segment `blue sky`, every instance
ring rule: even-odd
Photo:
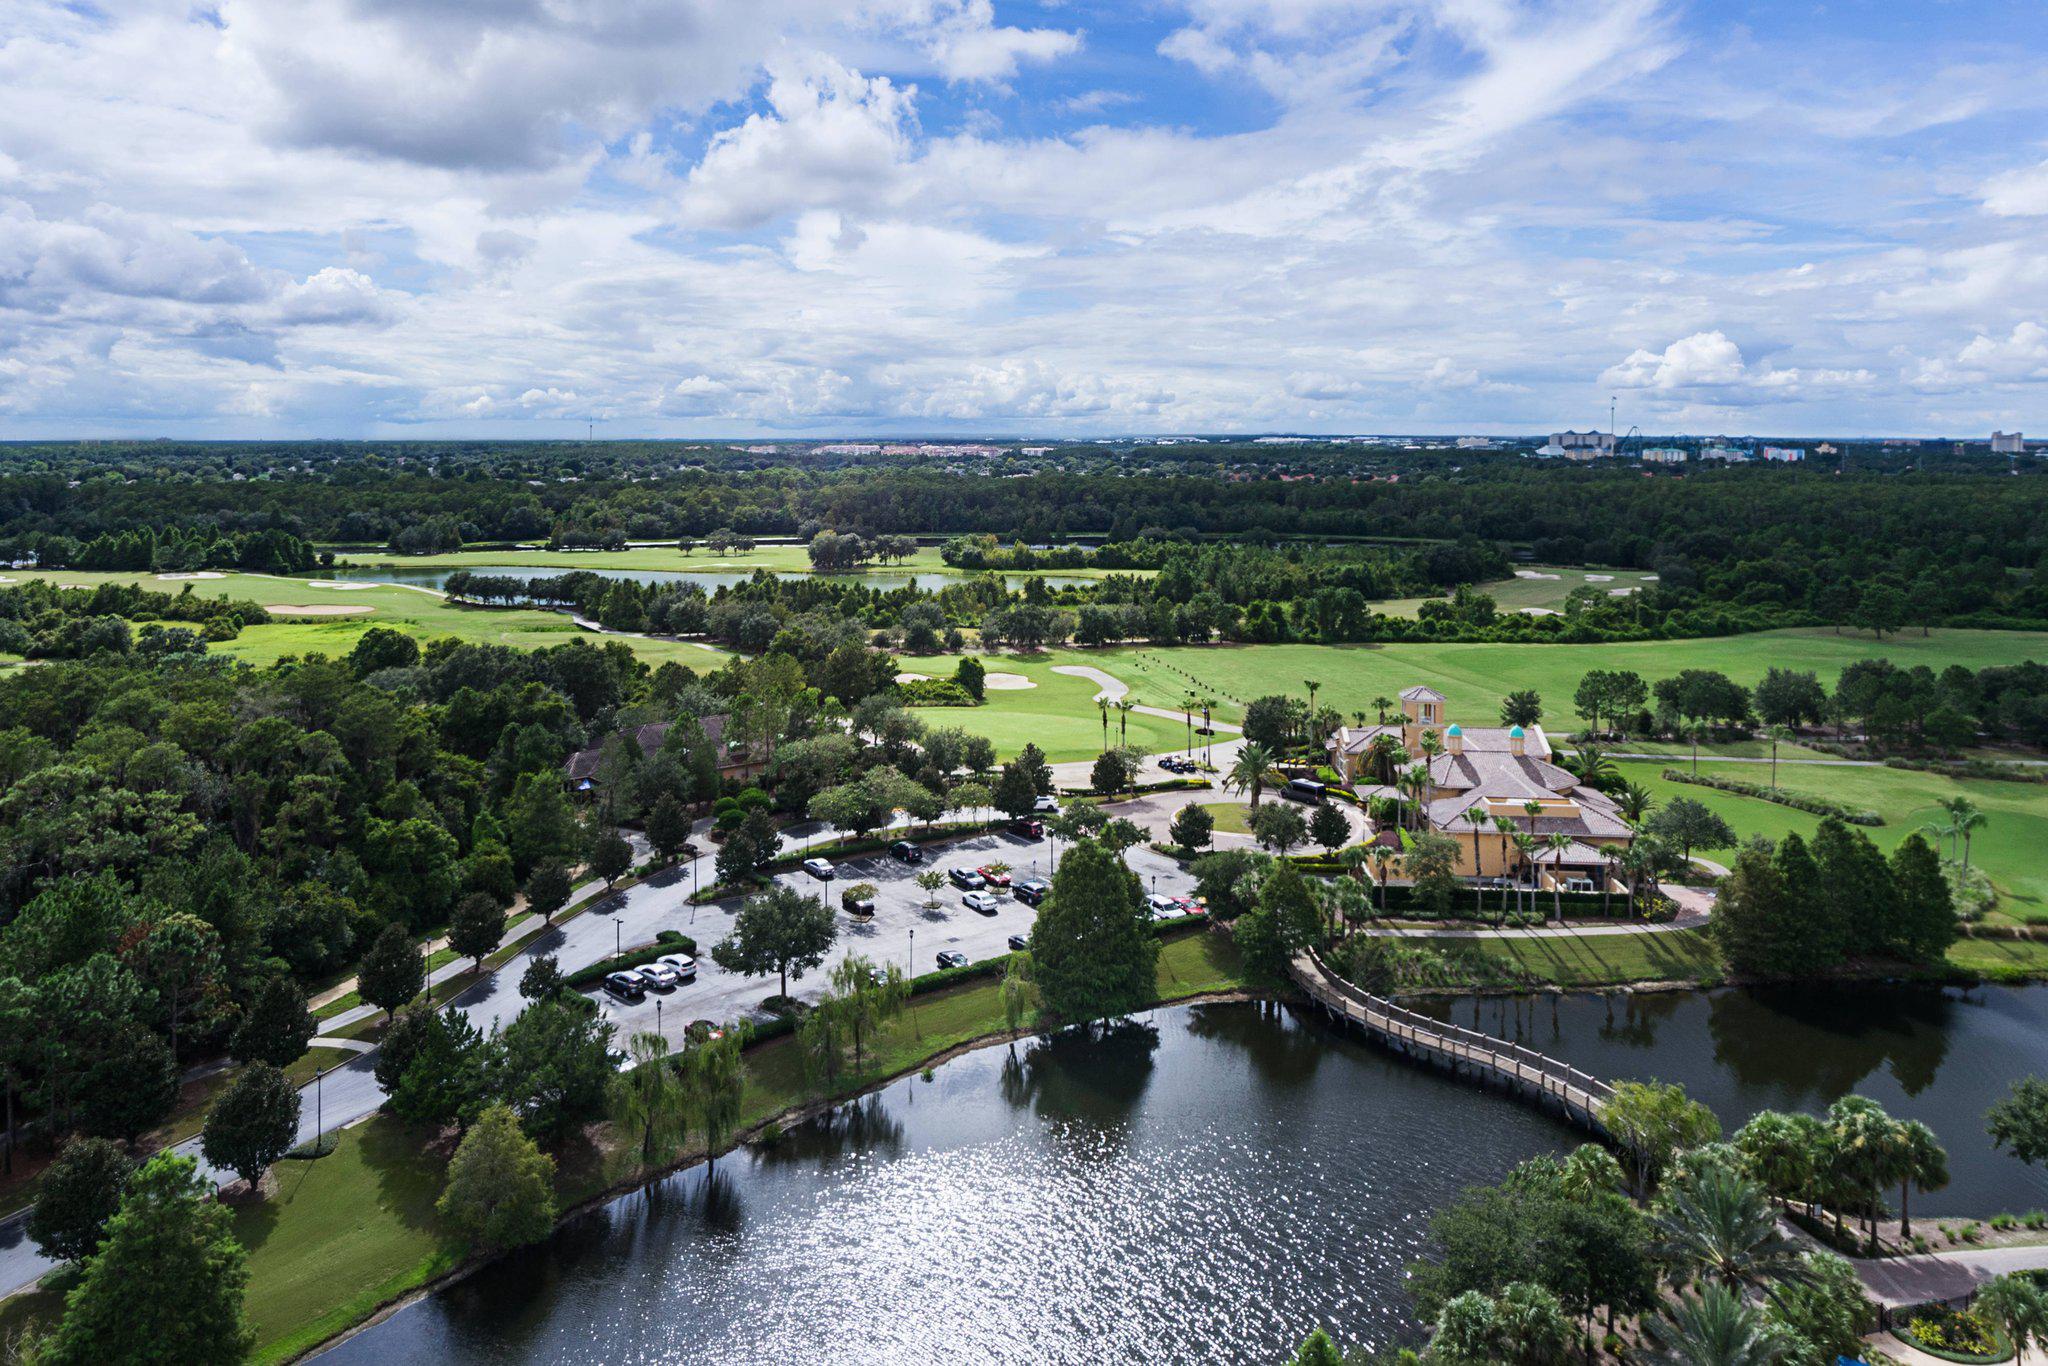
[[[2048,10],[2022,3],[1743,5],[1626,0],[1040,0],[244,0],[70,4],[15,0],[0,23],[0,435],[384,436],[619,436],[1286,431],[1530,432],[1604,422],[1608,401],[1646,430],[1821,435],[2048,430]]]

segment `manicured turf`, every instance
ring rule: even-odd
[[[1971,864],[1986,871],[2001,895],[2000,911],[2019,920],[2048,920],[2048,820],[2048,785],[1987,780],[1960,780],[1921,771],[1868,767],[1780,766],[1780,788],[1878,812],[1887,824],[1862,829],[1887,852],[1907,836],[1938,820],[1938,800],[1963,794],[1975,802],[1989,819],[1971,841]],[[1680,795],[1698,800],[1727,819],[1739,839],[1758,834],[1776,838],[1792,830],[1810,837],[1820,818],[1800,810],[1756,798],[1662,779],[1665,767],[1690,772],[1690,763],[1630,761],[1618,765],[1631,780],[1649,788],[1660,804]],[[1702,773],[1766,785],[1770,769],[1764,765],[1702,763]],[[1729,850],[1698,850],[1725,863]]]
[[[1718,976],[1719,968],[1715,952],[1704,934],[1693,930],[1676,930],[1665,932],[1629,934],[1580,934],[1567,937],[1513,938],[1474,941],[1487,955],[1509,961],[1545,981],[1565,986],[1597,986],[1639,981],[1696,980]]]
[[[238,574],[207,580],[164,580],[155,575],[54,570],[39,575],[63,584],[133,583],[152,591],[176,593],[189,584],[194,593],[272,606],[320,605],[370,609],[346,616],[294,618],[283,616],[266,625],[246,628],[235,641],[209,645],[209,651],[262,666],[286,656],[318,652],[334,657],[346,654],[373,624],[400,629],[423,641],[451,635],[468,643],[501,644],[526,649],[549,647],[580,638],[597,644],[618,638],[651,666],[673,659],[699,671],[716,669],[729,657],[724,652],[690,643],[605,636],[582,630],[565,614],[540,610],[483,608],[451,603],[434,594],[393,584],[340,588],[330,581]]]
[[[1212,817],[1215,831],[1249,835],[1252,831],[1249,823],[1250,809],[1245,802],[1221,802],[1203,805]]]
[[[554,568],[566,572],[579,569],[661,570],[687,572],[750,572],[756,568],[780,572],[806,572],[812,569],[806,545],[762,545],[747,553],[719,555],[700,547],[686,555],[671,546],[635,546],[622,551],[471,550],[424,556],[396,556],[384,551],[338,553],[337,562],[358,567],[390,565],[412,570],[493,567],[529,567]],[[881,575],[908,573],[963,573],[945,564],[937,547],[928,545],[901,562],[877,562],[865,572]],[[1154,571],[1065,568],[1038,571],[1058,577],[1099,578],[1110,572],[1145,575]]]
[[[1102,718],[1094,700],[1100,686],[1088,679],[1052,673],[1052,665],[1093,662],[1075,651],[1052,654],[988,656],[985,660],[988,671],[1023,675],[1037,686],[1019,690],[987,690],[985,705],[971,708],[920,708],[916,713],[929,727],[955,726],[992,739],[1001,757],[1013,756],[1026,742],[1036,743],[1052,762],[1092,759],[1103,747]],[[1186,735],[1185,723],[1133,712],[1123,719],[1111,712],[1108,733],[1111,745],[1119,742],[1120,732],[1131,746],[1154,753],[1182,748]],[[901,660],[902,670],[950,678],[958,659],[954,657],[908,657]],[[1172,706],[1174,700],[1161,696],[1139,699]]]
[[[1640,570],[1587,567],[1531,566],[1517,566],[1535,577],[1517,577],[1474,584],[1474,590],[1492,597],[1502,613],[1512,613],[1527,607],[1561,611],[1570,592],[1583,586],[1609,593],[1623,588],[1645,588],[1655,580]],[[1374,604],[1375,610],[1386,615],[1415,618],[1427,597],[1389,600]]]
[[[1395,698],[1403,687],[1425,683],[1446,695],[1450,720],[1497,726],[1500,701],[1510,691],[1532,687],[1544,698],[1546,729],[1565,733],[1583,724],[1573,711],[1572,695],[1588,669],[1633,669],[1651,683],[1690,667],[1719,669],[1743,685],[1755,684],[1771,665],[1816,671],[1830,689],[1844,666],[1864,658],[1884,657],[1905,668],[1925,663],[1937,671],[1951,664],[1974,668],[2048,658],[2048,633],[1938,630],[1926,637],[1911,632],[1880,641],[1869,635],[1806,629],[1689,640],[1612,644],[1521,644],[1257,645],[1057,651],[1049,663],[1090,663],[1123,680],[1145,701],[1173,708],[1190,688],[1218,699],[1220,716],[1237,720],[1244,702],[1268,692],[1304,696],[1303,679],[1319,681],[1318,704],[1335,707],[1346,715],[1371,710],[1374,697]]]

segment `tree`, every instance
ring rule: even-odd
[[[1539,723],[1543,714],[1542,699],[1536,691],[1524,689],[1511,692],[1504,698],[1500,710],[1502,725],[1510,727],[1533,727]]]
[[[1769,1323],[1791,1340],[1787,1360],[1797,1366],[1832,1366],[1838,1359],[1853,1359],[1876,1318],[1859,1277],[1846,1260],[1830,1252],[1806,1253],[1801,1275],[1770,1287],[1765,1303],[1765,1315]]]
[[[544,923],[551,924],[553,915],[559,912],[567,903],[573,889],[568,869],[559,863],[550,862],[535,868],[526,885],[528,909],[542,915]]]
[[[1979,1287],[1972,1308],[2003,1329],[2020,1359],[2025,1359],[2029,1348],[2048,1340],[2048,1292],[2037,1280],[2025,1275],[2002,1275]]]
[[[1682,1285],[1695,1274],[1732,1289],[1792,1278],[1804,1273],[1799,1245],[1778,1231],[1777,1212],[1761,1188],[1737,1171],[1711,1166],[1667,1187],[1654,1220],[1659,1234],[1659,1252],[1674,1268],[1674,1282]]]
[[[1456,837],[1436,832],[1428,832],[1415,837],[1403,860],[1406,871],[1412,879],[1414,893],[1418,901],[1436,916],[1449,916],[1458,887],[1456,869],[1460,851]]]
[[[1769,668],[1754,690],[1755,710],[1765,725],[1789,728],[1820,722],[1825,714],[1827,699],[1826,691],[1814,673],[1773,666]]]
[[[587,862],[591,872],[602,880],[609,889],[615,881],[632,868],[632,853],[630,843],[614,829],[605,826],[591,840]]]
[[[1894,1164],[1900,1187],[1901,1239],[1911,1240],[1909,1193],[1915,1187],[1925,1194],[1946,1188],[1950,1179],[1946,1153],[1929,1127],[1919,1120],[1899,1122],[1894,1139]]]
[[[230,1055],[242,1062],[266,1062],[282,1068],[302,1057],[317,1029],[302,990],[292,978],[280,975],[267,981],[260,989],[231,1038]]]
[[[506,915],[503,907],[486,893],[470,893],[457,902],[451,917],[448,935],[448,945],[458,956],[471,958],[474,972],[481,972],[484,959],[503,943],[506,927]]]
[[[190,1159],[161,1152],[132,1175],[106,1231],[99,1253],[88,1262],[82,1279],[67,1299],[63,1320],[36,1360],[49,1366],[98,1366],[107,1362],[241,1361],[254,1339],[243,1317],[242,1302],[248,1278],[246,1254],[231,1234],[232,1216]]]
[[[1952,893],[1934,850],[1918,833],[1908,835],[1892,853],[1890,867],[1898,930],[1890,945],[1892,951],[1911,962],[1940,963],[1959,933]]]
[[[1308,833],[1311,839],[1328,853],[1333,853],[1350,839],[1350,826],[1342,812],[1332,805],[1325,803],[1317,807],[1309,822]]]
[[[1675,797],[1650,817],[1646,827],[1651,833],[1681,849],[1681,857],[1689,868],[1693,848],[1721,849],[1734,845],[1737,838],[1733,829],[1723,818],[1699,801],[1688,797]]]
[[[836,939],[837,927],[831,911],[820,899],[779,884],[745,901],[736,916],[732,933],[712,947],[712,960],[725,970],[753,977],[775,971],[779,979],[778,996],[787,999],[790,979],[801,980],[806,973],[820,964]]]
[[[1192,852],[1207,848],[1213,840],[1214,818],[1205,807],[1191,803],[1180,807],[1168,826],[1168,836],[1178,847]]]
[[[909,985],[900,966],[893,963],[880,970],[865,955],[849,954],[830,973],[836,1017],[854,1046],[856,1067],[863,1065],[866,1044],[873,1033],[900,1011],[909,994]]]
[[[189,1012],[199,1007],[219,988],[224,971],[220,939],[212,925],[192,914],[172,914],[151,925],[125,959],[140,981],[155,992],[157,1003],[167,1018],[170,1048],[176,1055],[181,1025]]]
[[[397,1066],[388,1109],[397,1117],[409,1123],[441,1127],[452,1123],[466,1128],[494,1098],[499,1085],[502,1051],[496,1039],[487,1040],[465,1015],[451,1007],[442,1012],[421,1011],[406,1018],[414,1023],[407,1039],[402,1066]],[[387,1069],[380,1083],[393,1072]]]
[[[1302,842],[1308,836],[1308,824],[1297,808],[1287,803],[1276,803],[1251,811],[1249,823],[1253,834],[1261,845],[1284,856],[1289,850]]]
[[[1294,732],[1297,707],[1293,700],[1280,693],[1257,697],[1245,705],[1241,731],[1248,741],[1247,748],[1255,745],[1268,752],[1284,747]]]
[[[1556,1296],[1542,1286],[1519,1282],[1508,1285],[1497,1299],[1476,1290],[1465,1292],[1444,1305],[1432,1329],[1430,1358],[1443,1366],[1561,1366],[1570,1359],[1573,1328]]]
[[[1286,1366],[1344,1366],[1343,1356],[1327,1332],[1319,1326],[1311,1332]]]
[[[985,688],[986,668],[978,658],[966,655],[960,659],[955,668],[955,680],[975,703],[982,703],[985,699]]]
[[[554,999],[567,989],[566,978],[560,970],[557,958],[553,955],[538,955],[531,960],[522,975],[519,986],[520,996],[528,1002]]]
[[[1279,780],[1272,750],[1261,744],[1248,742],[1241,747],[1224,778],[1224,786],[1233,791],[1250,793],[1250,806],[1257,808],[1263,787]]]
[[[645,826],[650,844],[660,859],[665,862],[675,861],[688,845],[692,826],[688,813],[672,794],[666,794],[656,801],[645,820]]]
[[[705,1135],[708,1162],[715,1162],[717,1154],[731,1134],[742,1110],[747,1077],[742,1054],[747,1030],[728,1027],[720,1037],[705,1040],[686,1053],[686,1077],[689,1093],[697,1108]]]
[[[1033,812],[1039,793],[1031,774],[1018,762],[1014,761],[1003,766],[994,789],[993,806],[1013,818],[1020,818]]]
[[[1274,861],[1261,885],[1255,905],[1238,918],[1233,932],[1248,971],[1254,976],[1271,981],[1284,980],[1293,955],[1316,942],[1321,932],[1321,911],[1300,872],[1287,860]]]
[[[201,1151],[211,1166],[232,1170],[254,1190],[266,1169],[291,1149],[296,1140],[301,1103],[296,1089],[277,1066],[258,1061],[240,1072],[210,1108],[201,1136]]]
[[[1114,748],[1101,752],[1091,766],[1090,782],[1092,791],[1106,797],[1123,790],[1134,781],[1135,766],[1126,751]]]
[[[552,1229],[555,1216],[554,1164],[521,1129],[519,1121],[509,1107],[500,1103],[486,1109],[463,1139],[450,1162],[446,1184],[436,1207],[454,1230],[478,1250],[496,1251],[541,1241]]]
[[[662,1144],[680,1140],[685,1130],[685,1090],[677,1070],[670,1061],[668,1041],[658,1033],[647,1031],[634,1034],[629,1042],[630,1066],[613,1080],[613,1111],[622,1130],[639,1133],[642,1166],[651,1168]]]
[[[2012,1084],[2006,1096],[1992,1105],[1986,1115],[1987,1131],[1996,1149],[2008,1150],[2023,1163],[2038,1164],[2048,1160],[2048,1078],[2023,1077]]]
[[[1697,1295],[1682,1296],[1644,1324],[1650,1342],[1660,1355],[1653,1359],[1674,1366],[1773,1366],[1786,1358],[1787,1346],[1763,1315],[1735,1293],[1715,1283],[1707,1286]]]
[[[1718,1120],[1706,1106],[1689,1098],[1681,1086],[1665,1082],[1620,1082],[1600,1110],[1601,1123],[1630,1156],[1633,1169],[1632,1189],[1641,1195],[1655,1185],[1678,1152],[1718,1140],[1722,1131]]]
[[[1006,1026],[1013,1034],[1019,1030],[1030,1012],[1035,1008],[1037,992],[1030,979],[1028,954],[1012,953],[1000,987],[1000,995],[1005,1014]]]
[[[1084,838],[1069,851],[1054,876],[1050,893],[1039,908],[1031,935],[1034,976],[1047,1012],[1064,1023],[1079,1023],[1129,1014],[1151,1003],[1155,996],[1158,941],[1151,931],[1137,877],[1105,845]]]
[[[28,1236],[47,1257],[60,1262],[83,1262],[97,1250],[108,1223],[116,1212],[134,1165],[116,1144],[106,1139],[86,1137],[70,1140],[45,1171],[26,1225]]]
[[[393,1017],[397,1009],[417,996],[425,985],[426,970],[424,957],[403,926],[395,922],[386,926],[372,942],[359,967],[357,979],[358,992],[362,999],[386,1011],[388,1021]]]
[[[608,1048],[613,1029],[611,1023],[550,1001],[530,1005],[503,1031],[503,1094],[537,1141],[556,1141],[603,1113],[613,1070]]]
[[[32,1059],[43,1045],[34,1028],[40,1017],[39,994],[18,977],[0,975],[0,1090],[5,1092],[5,1138],[4,1173],[12,1175],[16,1124],[15,1102]]]

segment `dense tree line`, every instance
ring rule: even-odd
[[[93,589],[61,589],[45,579],[0,587],[0,653],[18,654],[34,659],[69,659],[136,652],[149,656],[203,652],[206,642],[233,640],[242,627],[270,622],[272,616],[260,605],[192,593],[188,588],[174,595],[122,584],[105,584]],[[138,635],[132,624],[136,622],[147,623]]]

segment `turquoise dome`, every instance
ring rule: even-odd
[[[1462,737],[1462,730],[1456,723],[1449,727],[1447,734],[1452,737]]]
[[[1511,739],[1518,739],[1525,738],[1525,734],[1524,730],[1521,726],[1517,725],[1510,730],[1509,734]]]

